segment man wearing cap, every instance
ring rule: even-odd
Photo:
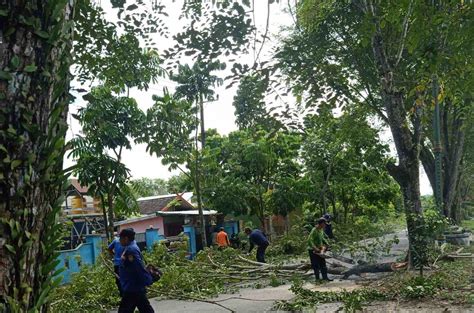
[[[324,229],[326,225],[326,221],[324,218],[320,218],[317,222],[317,224],[311,231],[308,238],[308,250],[312,267],[313,269],[316,280],[319,281],[320,279],[320,272],[322,275],[322,279],[326,281],[333,281],[328,278],[327,268],[325,259],[323,256],[327,248],[327,241],[325,236]]]
[[[119,274],[122,291],[122,297],[119,308],[118,313],[133,313],[136,307],[140,313],[155,313],[146,296],[146,286],[152,285],[152,278],[150,274],[146,269],[143,262],[143,258],[139,248],[135,241],[135,233],[133,229],[129,228],[127,229],[123,229],[120,233],[120,243],[123,248],[123,252],[121,256],[121,261],[119,269]]]

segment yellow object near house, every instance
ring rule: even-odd
[[[93,205],[95,212],[101,213],[102,211],[101,202],[100,198],[94,198],[93,203]]]
[[[72,206],[71,214],[83,214],[84,210],[84,206],[85,202],[83,198],[78,196],[74,196],[71,201],[71,208]]]

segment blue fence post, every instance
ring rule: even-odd
[[[149,251],[151,251],[154,243],[160,240],[159,239],[158,229],[148,228],[150,229],[146,229],[145,236],[146,245],[146,249]]]
[[[92,260],[92,264],[96,264],[95,263],[101,252],[102,246],[102,240],[101,235],[97,234],[92,234],[90,235],[86,235],[85,242],[91,244],[92,254],[91,252]]]
[[[196,237],[195,230],[194,226],[188,225],[184,225],[183,228],[184,232],[189,238],[189,243],[188,250],[190,253],[193,259],[196,254],[197,250],[196,245]]]
[[[238,229],[238,222],[234,221],[229,221],[224,223],[225,226],[224,226],[226,233],[230,236],[233,234],[238,234],[239,230]]]

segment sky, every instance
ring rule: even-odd
[[[205,127],[217,129],[220,134],[227,134],[237,129],[232,102],[237,89],[236,85],[226,90],[225,85],[215,88],[219,98],[216,102],[205,103]],[[134,144],[131,150],[126,150],[123,155],[123,162],[130,170],[133,178],[142,178],[142,177],[167,179],[180,173],[176,171],[170,172],[167,167],[162,164],[160,159],[147,153],[145,144]],[[290,14],[286,12],[286,0],[271,6],[269,36],[262,53],[262,59],[269,58],[271,49],[281,35],[285,26],[290,26],[293,21]],[[152,94],[162,94],[163,87],[173,91],[177,84],[165,77],[160,77],[157,84],[151,85],[147,92],[134,89],[130,90],[130,96],[135,98],[140,108],[145,111],[153,105]],[[167,3],[168,25],[173,25],[170,29],[170,35],[179,31],[185,27],[185,22],[179,19],[181,1],[175,1],[167,0],[162,3]],[[67,135],[68,140],[80,133],[81,126],[71,115],[77,112],[78,108],[85,106],[85,103],[79,95],[70,107],[68,120],[69,128]],[[264,32],[267,14],[266,1],[256,1],[256,26],[260,33]],[[154,41],[159,42],[159,51],[163,51],[174,44],[171,36],[165,38],[157,36]],[[432,189],[426,176],[422,170],[421,179],[421,194],[432,194]],[[116,16],[109,6],[109,1],[102,1],[102,5],[107,14],[107,18],[114,22]],[[239,55],[239,62],[253,63],[253,51],[246,55]],[[393,151],[390,132],[387,128],[381,135],[382,140],[389,143]],[[65,167],[72,165],[75,161],[65,158]],[[78,83],[74,81],[73,86],[77,87]]]

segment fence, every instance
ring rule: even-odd
[[[85,265],[91,265],[95,264],[103,248],[107,246],[108,242],[105,236],[99,234],[85,235],[85,242],[81,244],[74,249],[58,251],[60,252],[58,258],[59,262],[55,270],[64,269],[60,275],[63,277],[62,284],[65,284],[70,282],[72,274],[79,272],[81,267]],[[136,233],[135,240],[142,251],[148,247],[152,247],[154,243],[164,240],[170,241],[177,240],[176,238],[165,238],[163,235],[159,234],[157,229],[147,229],[145,233]],[[189,239],[188,250],[190,258],[194,258],[197,252],[196,239],[196,234],[194,226],[184,225],[184,233]],[[224,226],[229,235],[238,232],[238,227],[235,221],[231,223],[225,223]]]

